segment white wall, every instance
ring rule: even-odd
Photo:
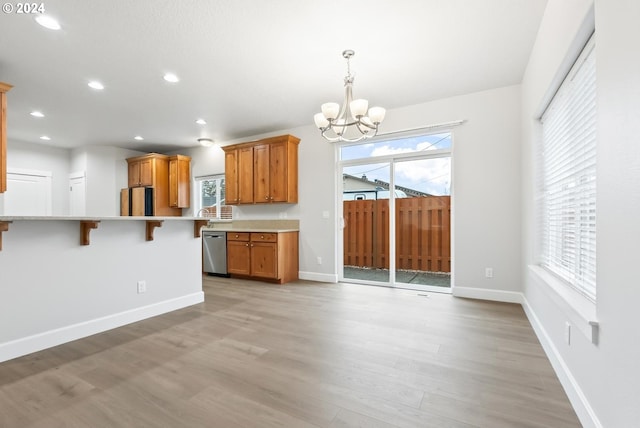
[[[128,172],[126,158],[142,155],[143,152],[105,146],[93,147],[89,146],[71,150],[51,147],[41,144],[8,141],[7,150],[7,169],[15,168],[48,171],[52,171],[52,190],[53,216],[63,216],[69,214],[69,174],[81,171],[86,171],[86,216],[118,216],[120,212],[120,202],[119,195],[120,189],[128,186],[127,180]],[[3,195],[0,193],[0,215],[3,215]]]
[[[71,172],[86,171],[86,216],[120,216],[120,189],[128,187],[128,173],[127,158],[146,154],[142,152],[106,146],[87,146],[71,151],[71,161],[72,168]]]
[[[637,240],[640,230],[637,214],[640,210],[640,147],[637,142],[640,131],[640,60],[637,54],[639,35],[640,3],[633,0],[595,0],[598,129],[597,228],[597,302],[595,307],[600,329],[599,341],[595,344],[581,332],[571,309],[546,288],[528,268],[523,269],[525,304],[530,319],[585,427],[636,427],[640,418],[640,334],[637,327],[640,317],[637,307],[640,297],[636,265],[640,257]],[[535,262],[533,151],[538,131],[535,121],[550,92],[558,85],[557,70],[566,70],[567,60],[573,60],[593,21],[589,16],[593,2],[589,0],[550,0],[523,83],[523,266]],[[574,327],[569,345],[563,340],[566,321]]]
[[[467,119],[466,123],[454,129],[453,170],[453,227],[455,235],[453,240],[456,294],[461,295],[511,301],[519,300],[520,284],[520,169],[520,86],[512,86],[403,108],[390,110],[383,125],[384,132],[462,119]],[[314,126],[310,125],[239,140],[224,142],[223,145],[253,140],[273,135],[290,134],[300,137],[299,156],[299,203],[294,205],[278,204],[271,206],[236,206],[237,219],[287,218],[300,220],[300,274],[303,279],[337,281],[337,236],[340,232],[336,218],[336,146],[323,140]],[[193,158],[192,169],[194,176],[224,173],[224,154],[218,146],[207,149],[195,148],[186,152]],[[485,266],[494,268],[494,279],[484,277]],[[329,219],[323,218],[322,211],[330,211]],[[317,265],[317,256],[325,262],[321,265]]]
[[[385,127],[390,130],[447,122],[462,119],[467,120],[464,124],[453,128],[452,228],[453,232],[453,253],[454,295],[506,301],[519,301],[520,283],[520,163],[520,86],[511,86],[432,102],[391,111]],[[491,267],[494,271],[494,278],[485,278],[485,267]]]
[[[53,148],[45,145],[22,142],[17,142],[9,140],[7,144],[7,167],[10,171],[12,168],[45,171],[52,171],[52,216],[68,215],[69,210],[69,172],[70,162],[68,149]],[[3,202],[4,196],[0,193],[0,215],[3,215]],[[10,185],[6,192],[11,191]]]

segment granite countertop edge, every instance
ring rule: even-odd
[[[299,232],[299,229],[295,228],[279,228],[257,227],[237,227],[229,226],[207,227],[206,226],[201,229],[204,231],[218,231],[225,232],[252,233],[280,233],[295,232]]]

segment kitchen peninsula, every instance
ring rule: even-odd
[[[0,237],[2,244],[0,255],[0,325],[11,325],[12,329],[0,329],[0,362],[167,312],[203,302],[204,296],[202,289],[200,228],[207,223],[202,218],[186,217],[32,217],[0,216]]]

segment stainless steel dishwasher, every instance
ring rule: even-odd
[[[227,269],[226,233],[227,232],[213,231],[204,231],[202,235],[203,249],[203,271],[209,274],[223,276],[228,276]]]

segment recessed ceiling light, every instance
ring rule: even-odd
[[[179,79],[175,74],[171,73],[166,73],[163,78],[168,82],[172,83],[176,83],[179,82]]]
[[[134,139],[140,141],[144,140],[144,138],[143,137],[138,135],[139,136],[135,136]]]
[[[102,90],[104,89],[104,85],[101,83],[97,81],[92,81],[88,83],[88,86],[96,90]]]
[[[44,135],[39,138],[42,140],[48,141],[52,139],[51,138],[45,135]]]
[[[44,27],[48,29],[55,30],[59,30],[61,27],[57,20],[54,18],[50,16],[46,15],[38,15],[35,19],[37,23]]]
[[[35,117],[41,118],[44,117],[44,114],[39,111],[33,111],[29,114]]]
[[[198,141],[203,147],[209,147],[213,146],[214,142],[212,139],[208,138],[199,138]]]
[[[197,119],[196,122],[197,124],[201,125],[205,125],[208,123],[203,119]]]

